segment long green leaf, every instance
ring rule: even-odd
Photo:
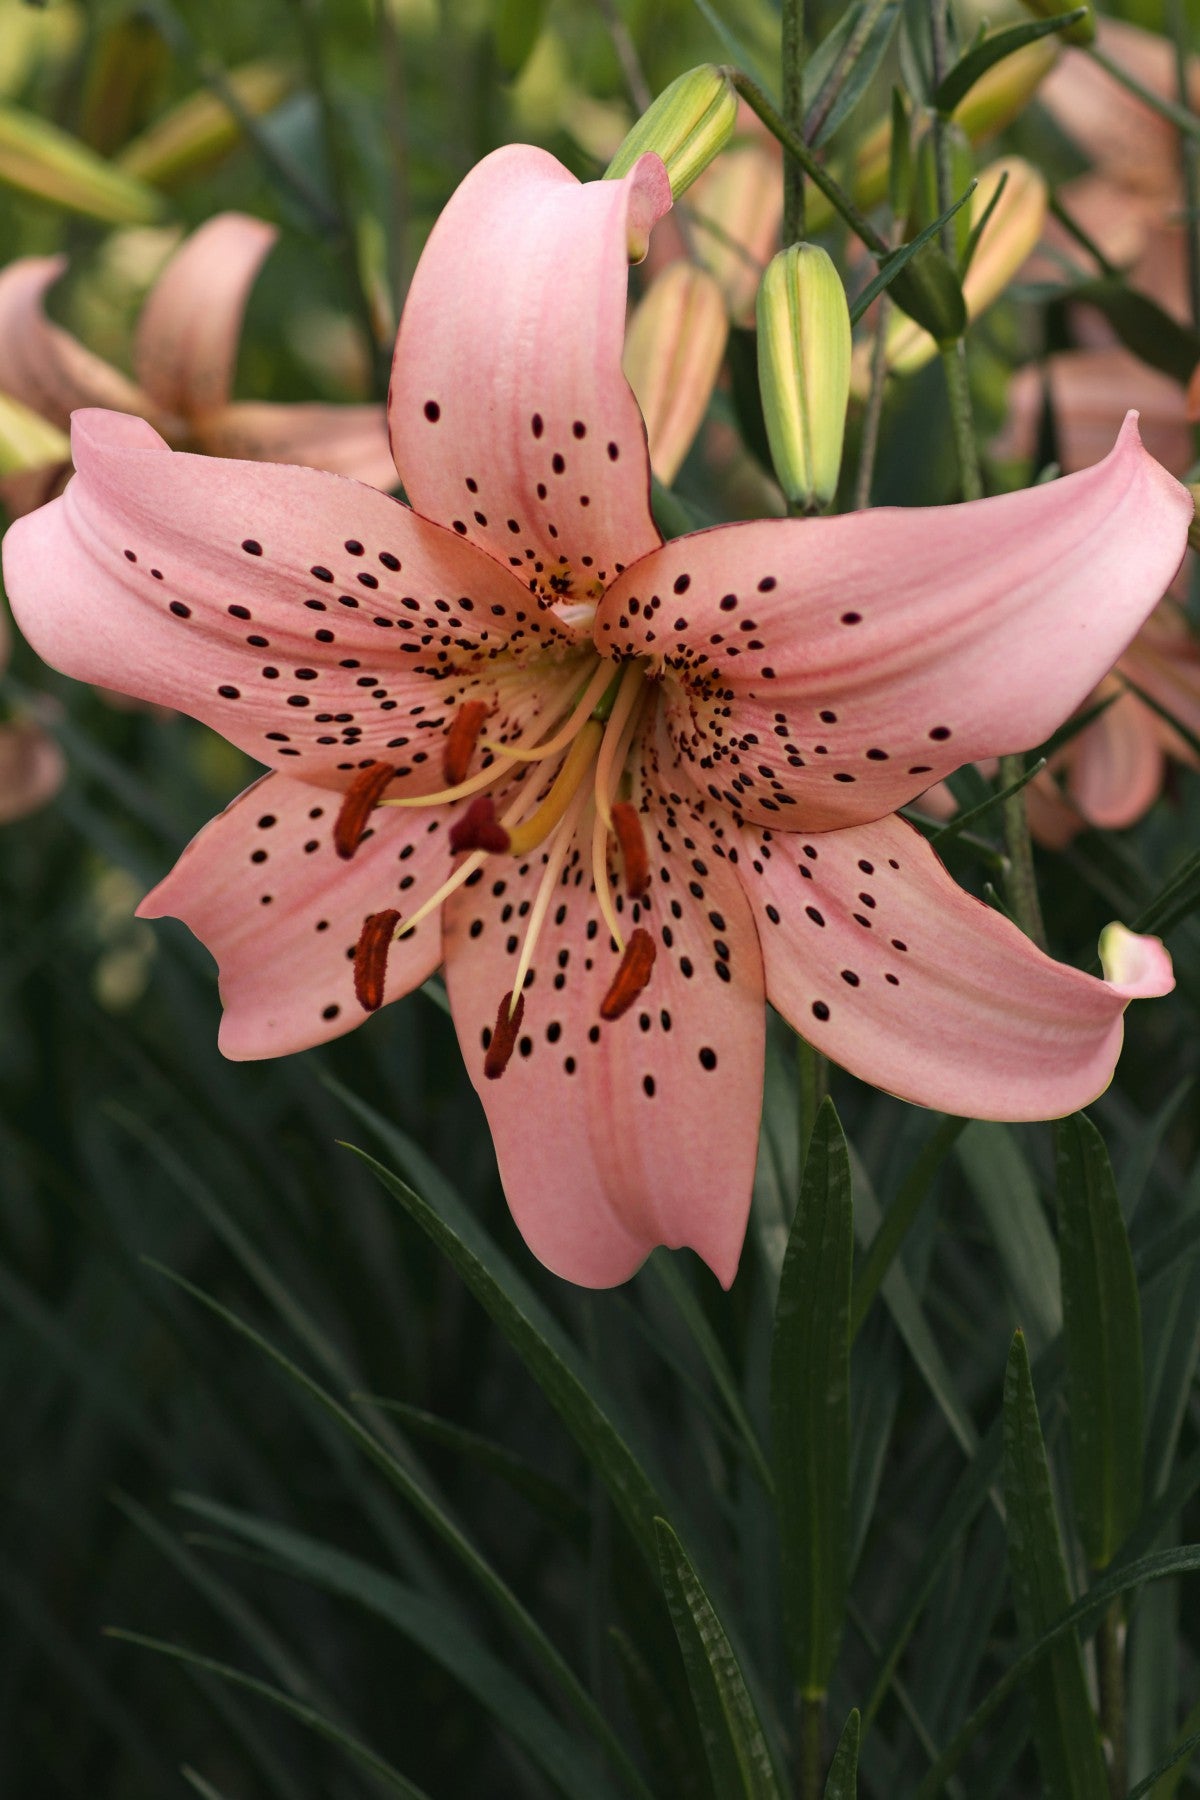
[[[1131,1253],[1107,1151],[1098,1131],[1083,1113],[1058,1122],[1056,1137],[1062,1295],[1073,1484],[1077,1522],[1090,1565],[1104,1569],[1136,1523],[1141,1503],[1143,1452],[1143,1368],[1140,1305]]]
[[[945,76],[934,95],[934,106],[946,116],[954,112],[970,90],[992,66],[1026,45],[1083,19],[1086,15],[1087,7],[1080,7],[1052,18],[1029,21],[999,30],[970,49]]]
[[[449,1515],[439,1498],[326,1390],[257,1331],[200,1288],[149,1258],[147,1264],[213,1313],[281,1369],[295,1385],[338,1423],[342,1430],[405,1497],[429,1527],[443,1540],[510,1626],[519,1634],[556,1682],[634,1792],[646,1792],[618,1739],[589,1693],[509,1586]]]
[[[853,1221],[849,1154],[833,1102],[826,1098],[817,1115],[802,1178],[800,1196],[783,1264],[773,1330],[770,1383],[773,1453],[782,1545],[784,1619],[793,1671],[803,1694],[814,1696],[825,1692],[843,1631],[849,1548],[849,1369]]]
[[[856,1338],[874,1298],[931,1188],[932,1182],[946,1155],[966,1125],[966,1119],[948,1117],[943,1119],[918,1156],[873,1237],[853,1281],[851,1324],[852,1338]]]
[[[1020,1634],[1027,1646],[1037,1641],[1071,1602],[1044,1444],[1024,1339],[1019,1331],[1014,1338],[1004,1381],[1005,1485],[1010,1566]],[[1034,1706],[1034,1737],[1047,1800],[1107,1800],[1108,1786],[1095,1716],[1092,1712],[1078,1639],[1072,1635],[1055,1645],[1031,1681]]]
[[[297,1720],[315,1733],[331,1741],[407,1800],[430,1800],[429,1796],[363,1743],[313,1709],[280,1690],[240,1670],[179,1645],[123,1629],[109,1628],[104,1635],[115,1640],[150,1650],[257,1695]]]
[[[783,1800],[763,1729],[734,1651],[689,1557],[668,1522],[655,1519],[660,1561],[660,1576],[683,1659],[716,1795],[722,1800]]]
[[[857,1774],[861,1727],[861,1715],[855,1708],[848,1716],[829,1770],[824,1791],[824,1800],[857,1800],[858,1787]]]

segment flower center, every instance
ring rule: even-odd
[[[356,958],[356,991],[367,1011],[382,1002],[388,948],[441,906],[492,855],[526,856],[542,848],[544,867],[530,911],[511,992],[500,1002],[505,1028],[497,1026],[484,1066],[490,1079],[502,1074],[516,1040],[515,1021],[540,935],[573,843],[590,816],[590,851],[593,883],[600,911],[622,961],[601,1006],[601,1016],[613,1020],[625,1012],[650,979],[655,945],[645,929],[634,929],[627,945],[619,920],[609,873],[609,839],[613,838],[630,899],[642,899],[650,882],[649,854],[638,808],[622,791],[629,754],[655,690],[645,663],[631,658],[617,667],[597,656],[564,722],[539,744],[490,744],[486,738],[486,710],[482,701],[461,702],[446,737],[443,767],[449,786],[431,795],[386,797],[391,767],[373,763],[347,789],[334,837],[341,855],[353,855],[374,806],[421,807],[472,801],[451,827],[450,852],[464,857],[445,882],[405,920],[391,910],[370,915],[362,928]],[[562,758],[548,784],[521,767]],[[503,813],[497,814],[494,789],[517,781]],[[467,772],[477,749],[483,747],[493,760],[475,775]]]

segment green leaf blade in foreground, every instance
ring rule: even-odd
[[[679,1644],[716,1795],[723,1800],[783,1800],[767,1741],[735,1652],[682,1544],[664,1519],[655,1519],[662,1587]]]
[[[770,1384],[773,1451],[782,1545],[784,1618],[793,1670],[803,1694],[816,1696],[825,1692],[843,1630],[849,1543],[849,1383],[853,1224],[849,1152],[832,1102],[826,1098],[818,1113],[804,1170],[799,1201],[783,1263],[773,1331]]]
[[[1080,7],[1052,18],[1023,22],[996,32],[968,51],[945,76],[934,96],[934,105],[944,116],[952,114],[976,83],[997,63],[1032,42],[1070,26],[1086,17],[1087,7]]]
[[[1021,1638],[1026,1648],[1036,1642],[1070,1606],[1071,1598],[1028,1357],[1021,1332],[1013,1339],[1004,1384],[1004,1461],[1009,1559]],[[1092,1712],[1078,1637],[1070,1632],[1054,1645],[1029,1678],[1034,1706],[1034,1739],[1047,1800],[1108,1800],[1109,1791],[1095,1716]]]
[[[858,1800],[857,1769],[861,1730],[861,1717],[857,1708],[849,1714],[830,1767],[824,1791],[824,1800]]]
[[[1132,1257],[1107,1150],[1096,1128],[1082,1112],[1059,1122],[1056,1133],[1061,1275],[1073,1486],[1079,1531],[1090,1564],[1098,1570],[1107,1566],[1138,1520],[1142,1490],[1144,1386],[1140,1305]]]

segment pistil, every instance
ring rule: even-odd
[[[510,835],[509,852],[520,857],[540,845],[560,822],[589,771],[604,740],[605,727],[594,719],[587,719],[579,730],[549,791],[530,818]]]

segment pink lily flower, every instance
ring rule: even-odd
[[[1053,963],[1002,916],[957,888],[925,840],[893,811],[963,761],[1035,744],[1078,704],[1124,647],[1179,564],[1192,504],[1126,426],[1106,461],[1073,479],[968,506],[722,526],[663,544],[650,511],[645,429],[621,370],[627,266],[671,201],[662,163],[646,155],[624,179],[582,185],[544,151],[513,145],[485,158],[451,198],[422,255],[399,331],[390,400],[392,443],[413,507],[313,470],[239,464],[173,453],[144,421],[89,411],[74,420],[75,477],[61,498],[10,528],[5,571],[21,625],[43,657],[69,673],[192,712],[272,768],[201,833],[139,911],[183,918],[218,958],[225,1009],[220,1044],[230,1057],[281,1055],[339,1035],[443,966],[459,1040],[491,1126],[508,1201],[528,1245],[554,1271],[592,1287],[623,1281],[655,1245],[693,1246],[727,1285],[739,1260],[756,1157],[767,999],[814,1044],[864,1078],[917,1103],[982,1117],[1041,1118],[1081,1107],[1110,1082],[1130,998],[1169,991],[1170,961],[1156,939],[1121,939],[1111,981]]]
[[[0,826],[10,823],[35,811],[52,799],[62,785],[66,770],[65,758],[56,740],[32,719],[14,719],[0,724]],[[0,609],[0,673],[7,666],[10,652],[10,632],[4,612]]]
[[[231,395],[244,310],[254,279],[278,235],[273,226],[243,214],[225,213],[195,230],[169,261],[145,302],[133,345],[134,382],[100,358],[46,316],[43,298],[67,265],[62,256],[21,258],[0,272],[0,389],[65,430],[75,409],[107,407],[147,418],[171,444],[216,455],[305,464],[350,476],[386,490],[396,483],[382,408],[373,405],[281,404],[232,401]],[[55,464],[0,481],[0,497],[15,516],[40,504],[59,488],[70,469]]]

